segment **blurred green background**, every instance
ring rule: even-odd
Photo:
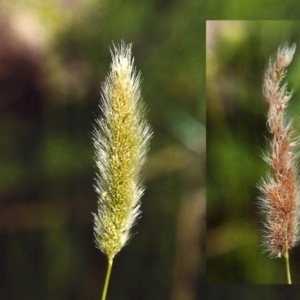
[[[263,251],[261,234],[262,224],[262,218],[259,213],[258,200],[259,192],[256,186],[267,171],[267,167],[262,159],[262,152],[267,149],[267,142],[269,135],[266,126],[267,107],[262,96],[262,79],[266,64],[270,56],[276,53],[278,46],[284,42],[295,42],[298,47],[285,80],[288,84],[288,89],[297,88],[288,109],[288,115],[294,118],[294,126],[300,135],[299,113],[300,109],[300,96],[298,87],[300,80],[300,21],[208,21],[207,25],[206,48],[207,150],[207,179],[208,183],[207,204],[207,281],[213,283],[275,284],[286,283],[285,267],[283,259],[271,259]],[[295,247],[290,253],[292,278],[295,283],[300,283],[300,247]]]
[[[97,197],[93,187],[95,172],[91,134],[100,95],[100,85],[109,70],[110,58],[109,47],[122,41],[133,42],[133,52],[137,69],[143,73],[142,93],[148,109],[148,119],[154,131],[148,162],[143,171],[146,189],[142,202],[142,216],[133,230],[134,237],[115,259],[107,299],[162,299],[185,300],[199,299],[200,284],[204,282],[205,174],[205,103],[204,99],[205,23],[200,21],[199,14],[203,6],[196,0],[178,1],[131,1],[103,0],[69,1],[65,0],[13,1],[0,2],[0,126],[1,130],[0,151],[0,299],[100,299],[107,263],[104,255],[94,247],[92,212],[96,210]]]
[[[294,20],[298,20],[300,11],[299,2],[296,0],[275,1],[269,0],[245,0],[241,1],[237,0],[206,0],[206,14],[205,16],[206,20]]]

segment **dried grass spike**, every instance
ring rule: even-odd
[[[265,216],[264,223],[265,230],[264,243],[268,252],[273,256],[279,257],[283,255],[288,258],[288,251],[298,242],[299,204],[299,182],[297,172],[297,153],[296,149],[298,141],[293,133],[291,119],[287,120],[286,113],[287,105],[293,93],[287,91],[287,85],[281,83],[286,74],[286,69],[292,61],[296,48],[295,44],[290,45],[284,44],[279,47],[276,56],[270,59],[263,80],[263,94],[268,105],[268,117],[267,122],[269,130],[272,135],[268,154],[265,155],[265,160],[270,168],[270,173],[259,187],[262,193],[260,200],[262,210]]]

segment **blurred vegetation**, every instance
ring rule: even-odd
[[[289,0],[277,2],[275,6],[273,0],[245,0],[241,2],[237,0],[222,0],[216,1],[212,0],[208,0],[206,3],[206,20],[298,20],[299,18],[300,8],[297,0]]]
[[[143,172],[146,188],[142,203],[142,217],[134,229],[136,233],[127,247],[116,257],[107,299],[197,299],[199,283],[203,283],[204,275],[205,155],[204,54],[204,25],[199,18],[200,5],[197,0],[177,1],[107,1],[27,0],[21,1],[13,0],[0,3],[0,125],[1,129],[0,184],[0,281],[1,299],[100,299],[106,267],[106,257],[94,247],[91,212],[96,210],[97,197],[93,187],[95,173],[91,137],[92,125],[98,112],[100,85],[108,72],[110,60],[109,46],[122,40],[133,43],[133,54],[137,68],[143,73],[142,93],[148,108],[148,119],[154,130],[148,162]]]
[[[262,221],[257,200],[259,193],[257,186],[262,177],[266,174],[267,168],[262,158],[263,151],[266,149],[269,136],[266,126],[267,107],[262,96],[262,79],[266,64],[270,56],[275,54],[279,45],[285,42],[295,42],[300,45],[299,22],[291,21],[213,21],[207,23],[207,138],[208,143],[207,168],[208,191],[207,198],[207,280],[211,283],[218,283],[271,284],[286,283],[285,267],[283,259],[271,259],[263,252],[261,235]],[[296,86],[295,94],[288,109],[290,116],[295,117],[295,126],[300,135],[299,113],[300,109],[300,98],[298,86],[300,81],[300,51],[296,50],[294,59],[289,68],[286,80],[289,90]],[[300,282],[300,258],[300,250],[298,246],[290,252],[292,278],[296,284]]]

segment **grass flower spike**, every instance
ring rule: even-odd
[[[131,56],[131,46],[123,42],[117,47],[113,46],[113,51],[111,51],[112,61],[109,74],[102,85],[101,101],[99,106],[101,111],[101,117],[97,119],[95,128],[93,132],[93,138],[97,168],[96,189],[98,196],[98,212],[94,216],[94,231],[96,246],[108,257],[108,269],[102,299],[105,299],[112,263],[115,256],[129,240],[130,232],[140,213],[140,199],[143,193],[143,189],[139,176],[139,172],[145,161],[148,144],[151,134],[151,130],[145,119],[145,110],[141,99],[140,86],[140,73],[137,74],[133,64],[134,60]]]
[[[264,157],[270,168],[270,173],[260,186],[262,192],[261,205],[265,218],[264,222],[265,226],[265,230],[264,243],[269,253],[274,257],[280,257],[283,255],[286,261],[288,283],[291,283],[289,268],[288,252],[296,243],[298,239],[299,207],[299,183],[297,173],[297,158],[296,149],[298,142],[293,133],[291,120],[287,118],[286,113],[287,105],[293,94],[287,91],[287,85],[281,83],[286,74],[286,69],[292,61],[296,48],[295,44],[290,45],[284,44],[279,47],[276,55],[270,60],[263,79],[263,94],[268,105],[268,118],[267,122],[271,138],[269,153]]]

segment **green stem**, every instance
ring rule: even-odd
[[[108,265],[106,275],[104,286],[102,294],[101,300],[105,300],[106,298],[107,291],[110,278],[111,271],[113,263],[113,259],[112,257],[108,257]]]
[[[287,280],[288,284],[292,284],[291,279],[290,269],[289,260],[289,254],[287,249],[284,254],[284,255],[286,266]]]

